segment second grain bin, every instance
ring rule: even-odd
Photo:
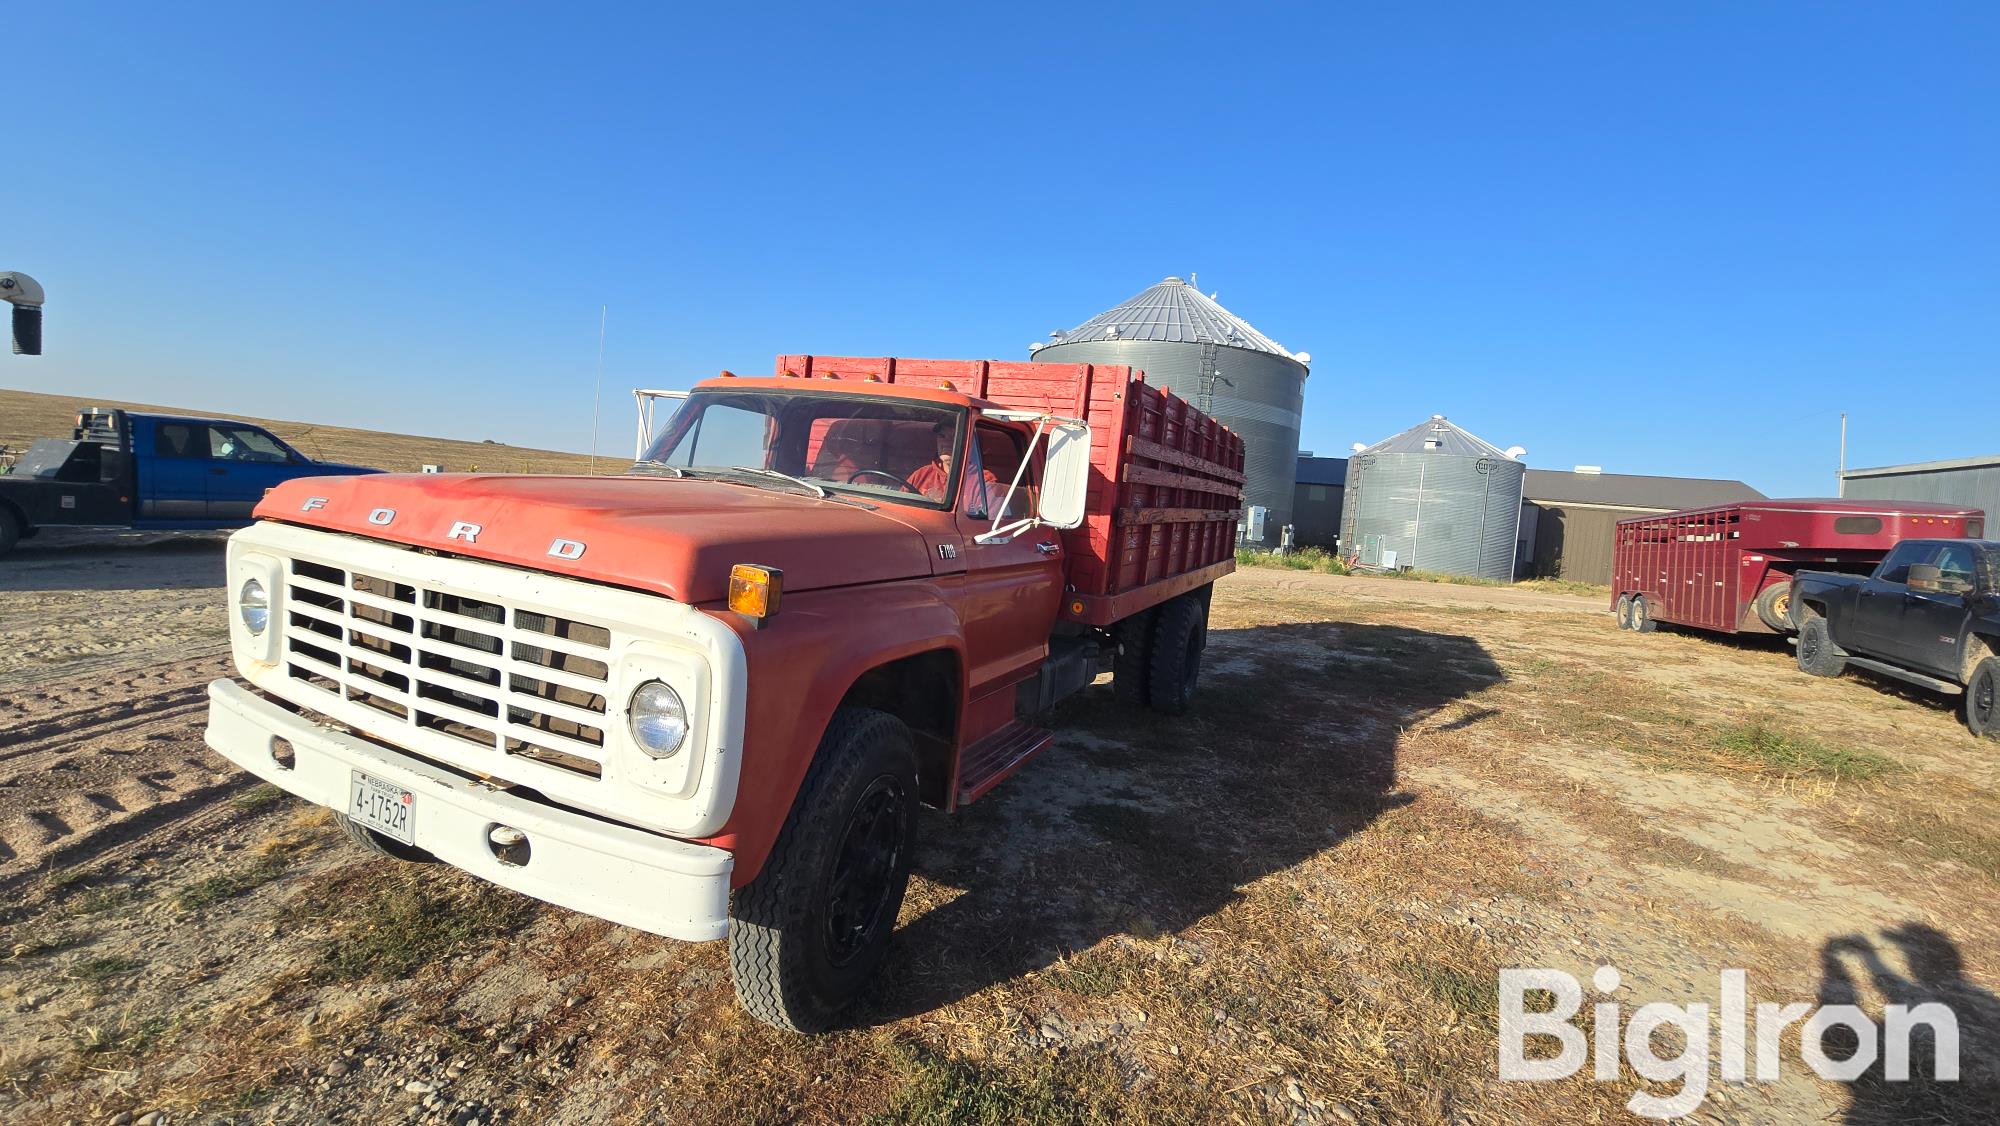
[[[1128,365],[1145,371],[1148,382],[1168,388],[1242,436],[1246,445],[1244,506],[1266,509],[1262,546],[1277,546],[1284,526],[1291,522],[1303,394],[1310,358],[1306,353],[1291,353],[1179,277],[1169,277],[1123,303],[1031,350],[1037,362]]]
[[[1425,422],[1355,453],[1348,463],[1341,545],[1342,554],[1368,567],[1411,569],[1500,580],[1513,579],[1525,468],[1520,447],[1504,451],[1453,424],[1440,414]]]

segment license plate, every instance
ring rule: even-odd
[[[390,783],[367,775],[359,771],[351,771],[351,797],[347,815],[359,824],[405,844],[414,846],[414,794]]]

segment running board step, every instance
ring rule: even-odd
[[[1869,658],[1850,655],[1847,659],[1848,666],[1897,679],[1949,695],[1962,694],[1963,689],[1960,685],[1924,674],[1905,669],[1889,663]]]
[[[962,755],[957,786],[957,803],[961,805],[976,801],[1028,760],[1048,747],[1054,740],[1053,732],[1015,720],[967,749]]]

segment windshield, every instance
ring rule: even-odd
[[[690,395],[640,461],[640,466],[665,466],[693,475],[736,476],[752,483],[782,487],[788,477],[797,485],[918,506],[945,508],[955,483],[954,453],[960,448],[965,411],[953,408],[843,394],[775,394],[701,390]]]

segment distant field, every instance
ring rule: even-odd
[[[591,459],[583,454],[517,447],[504,444],[388,433],[300,422],[264,419],[194,406],[173,407],[0,389],[0,446],[21,452],[37,437],[69,437],[78,409],[88,406],[120,407],[135,410],[236,419],[264,426],[314,459],[363,465],[394,471],[417,471],[425,464],[440,464],[449,472],[588,473]],[[596,459],[598,472],[620,472],[630,463],[616,453]]]

